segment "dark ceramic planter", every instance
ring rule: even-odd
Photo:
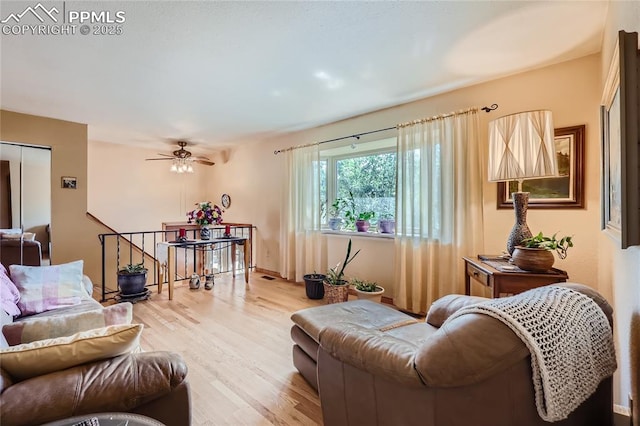
[[[139,294],[145,291],[146,280],[147,276],[147,272],[146,271],[142,273],[128,274],[118,273],[118,285],[121,294],[128,295]]]
[[[322,299],[324,296],[324,289],[323,282],[326,277],[324,274],[307,274],[303,276],[305,282],[305,286],[306,294],[309,299]]]

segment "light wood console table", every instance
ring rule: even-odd
[[[245,283],[249,283],[249,275],[251,251],[251,243],[248,238],[240,237],[232,237],[228,238],[213,238],[209,240],[192,240],[184,242],[158,242],[156,254],[158,262],[158,274],[159,278],[158,287],[158,293],[161,294],[163,290],[164,274],[164,265],[166,265],[166,269],[168,285],[169,300],[173,300],[173,291],[176,274],[176,249],[178,248],[195,250],[198,247],[207,248],[209,245],[212,250],[219,244],[227,244],[231,250],[232,268],[233,278],[235,275],[236,245],[243,245]]]

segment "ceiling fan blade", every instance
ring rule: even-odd
[[[167,160],[171,160],[174,158],[148,158],[144,160],[147,161],[158,161]]]
[[[169,157],[173,158],[174,156],[169,154],[159,153],[157,155],[168,157]]]
[[[190,157],[194,160],[211,161],[209,158],[202,156],[192,156]]]
[[[196,163],[203,164],[209,166],[211,166],[215,164],[215,163],[210,161],[204,160],[195,160]]]

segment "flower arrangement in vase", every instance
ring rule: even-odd
[[[188,223],[194,222],[201,226],[200,235],[201,239],[206,240],[210,239],[210,232],[207,226],[210,225],[219,225],[222,221],[222,216],[223,210],[217,205],[213,204],[209,201],[204,202],[199,202],[195,204],[197,208],[191,211],[187,212]]]

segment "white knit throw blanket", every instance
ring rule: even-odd
[[[450,317],[448,321],[465,314],[480,313],[491,316],[503,322],[523,341],[530,351],[537,410],[543,420],[551,422],[564,419],[596,390],[601,380],[613,374],[616,368],[615,352],[610,325],[605,314],[591,298],[579,292],[560,286],[545,286],[510,297],[494,299],[460,309]]]

